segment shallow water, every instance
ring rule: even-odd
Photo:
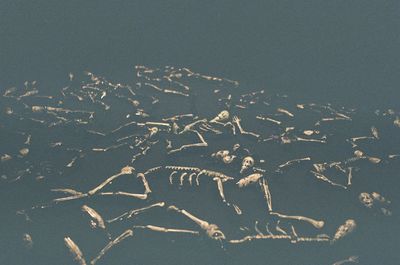
[[[134,229],[134,235],[110,250],[97,264],[329,264],[357,255],[361,264],[395,264],[399,257],[395,247],[398,241],[399,201],[398,184],[399,160],[387,156],[400,153],[399,128],[393,123],[399,115],[399,55],[397,50],[399,39],[399,3],[378,3],[346,2],[301,4],[273,1],[249,4],[246,8],[230,3],[163,2],[118,4],[95,3],[44,4],[6,1],[1,3],[1,95],[10,87],[18,88],[12,95],[24,94],[24,80],[35,81],[40,95],[54,95],[53,99],[31,96],[20,98],[1,96],[0,132],[1,146],[0,155],[10,154],[12,159],[1,163],[2,228],[0,264],[75,264],[62,239],[68,235],[76,242],[89,263],[109,241],[103,230],[90,228],[89,217],[80,210],[85,203],[108,219],[134,208],[138,208],[160,201],[175,205],[219,226],[229,240],[256,233],[254,226],[256,219],[263,233],[268,222],[273,230],[278,219],[268,214],[266,202],[257,184],[239,190],[234,183],[243,176],[239,173],[241,159],[228,166],[210,158],[211,153],[240,143],[256,160],[256,166],[266,170],[264,177],[269,183],[274,211],[292,215],[302,215],[326,222],[321,231],[302,221],[281,220],[280,226],[289,232],[292,224],[303,237],[323,233],[333,236],[337,228],[348,219],[357,220],[356,230],[335,243],[292,243],[288,240],[261,240],[238,244],[220,243],[203,236],[163,233]],[[127,165],[132,165],[139,173],[158,165],[184,165],[221,171],[236,179],[223,185],[227,200],[238,204],[244,213],[239,216],[220,199],[215,182],[201,178],[199,187],[179,186],[179,181],[172,185],[167,181],[171,171],[163,170],[147,178],[153,191],[148,201],[119,197],[101,197],[70,201],[46,208],[27,211],[30,221],[15,211],[46,203],[63,195],[50,190],[56,188],[71,188],[86,192]],[[209,120],[226,108],[242,119],[243,128],[261,135],[258,140],[251,136],[232,135],[229,126],[222,128],[223,134],[203,132],[209,147],[192,149],[168,156],[165,139],[171,140],[174,148],[198,140],[194,135],[176,135],[160,130],[146,155],[131,163],[132,156],[139,151],[132,140],[143,138],[148,132],[146,128],[129,127],[114,134],[108,132],[127,122],[157,121],[180,113],[191,113]],[[201,78],[186,77],[179,81],[190,86],[190,97],[165,94],[142,85],[146,82],[159,84],[136,76],[134,66],[140,64],[164,70],[164,66],[186,67],[201,74],[237,80],[240,85],[236,86],[226,80],[212,81]],[[165,209],[153,209],[131,220],[109,224],[112,239],[134,225],[158,225],[163,227],[200,230],[191,220]],[[67,92],[79,92],[90,80],[84,71],[90,71],[116,84],[128,84],[138,96],[133,97],[126,89],[121,89],[123,97],[117,97],[111,92],[98,100],[111,106],[110,111],[86,98],[82,102],[72,94],[62,95],[59,90],[68,86]],[[353,184],[347,187],[347,175],[336,171],[327,172],[334,182],[344,185],[346,189],[318,180],[310,172],[313,163],[347,160],[356,149],[383,160],[376,165],[363,160],[354,163]],[[95,111],[95,118],[88,125],[65,121],[48,127],[58,119],[53,114],[31,113],[32,105]],[[281,144],[278,136],[289,126],[295,126],[294,138],[306,129],[321,130],[315,139],[326,134],[327,144],[304,142]],[[393,214],[386,217],[379,208],[365,208],[358,199],[360,192],[378,192],[392,202],[386,206]],[[314,125],[317,120],[333,113],[302,110],[295,105],[309,103],[330,107],[351,117],[351,121],[341,120]],[[144,192],[141,183],[134,175],[122,177],[107,187],[108,191]],[[257,102],[244,109],[235,106],[243,94],[263,90]],[[380,139],[367,139],[354,149],[346,139],[358,136],[371,136],[370,126],[378,128]],[[126,146],[102,152],[92,150],[116,144],[118,139],[135,133]],[[312,159],[289,167],[281,173],[274,172],[279,165],[289,160],[308,156]],[[128,96],[138,100],[150,117],[139,117]],[[256,115],[267,115],[283,122],[282,126],[256,119]],[[87,114],[59,114],[64,119],[88,119]],[[217,99],[232,94],[232,104],[229,108]],[[22,239],[26,232],[34,242],[30,248]],[[285,108],[294,114],[293,118],[278,112],[277,108]],[[106,136],[88,133],[87,129],[107,132]],[[27,157],[17,153],[23,147],[30,148]],[[165,87],[185,91],[179,86],[164,83]],[[50,146],[55,142],[63,142],[61,148]],[[192,120],[178,121],[181,128]],[[12,108],[13,114],[7,114],[7,107]],[[76,157],[73,166],[66,167]],[[74,74],[71,82],[67,73]],[[273,136],[273,141],[262,141]]]

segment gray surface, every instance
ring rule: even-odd
[[[157,66],[169,65],[186,66],[199,71],[239,80],[244,89],[264,88],[270,93],[288,94],[293,103],[307,100],[317,102],[330,102],[360,109],[369,115],[377,108],[399,107],[400,29],[399,3],[395,1],[293,1],[266,1],[243,3],[223,1],[117,1],[110,3],[103,1],[82,2],[78,1],[0,1],[0,88],[21,84],[26,80],[37,80],[47,89],[60,88],[69,72],[93,71],[114,80],[133,81],[133,65],[138,64]],[[356,235],[341,244],[330,246],[289,245],[285,243],[263,242],[223,250],[206,240],[178,239],[154,235],[154,237],[138,236],[142,241],[131,240],[113,252],[104,264],[183,264],[329,264],[351,255],[360,255],[360,264],[395,264],[399,261],[398,246],[398,221],[399,187],[397,166],[379,172],[381,180],[363,184],[372,189],[379,188],[392,200],[394,215],[391,219],[365,214],[357,204],[346,206],[341,216],[341,208],[353,194],[330,193],[323,189],[311,189],[316,199],[323,198],[333,210],[327,209],[328,205],[320,205],[310,211],[321,216],[329,214],[332,223],[338,224],[351,212],[355,218],[365,221]],[[66,225],[62,220],[70,217],[70,213],[78,211],[80,204],[72,205],[48,216],[44,213],[32,234],[43,239],[34,246],[36,250],[27,254],[20,249],[18,239],[27,226],[16,221],[11,213],[36,201],[29,184],[11,187],[0,184],[4,211],[1,243],[0,264],[68,264],[71,260],[62,245],[57,225]],[[93,236],[93,245],[84,245],[87,255],[93,255],[103,244],[96,236],[83,234],[88,228],[72,221],[66,228],[85,238]],[[305,197],[281,196],[287,199],[282,205],[300,205],[295,210],[306,210],[310,207],[297,202],[308,199],[310,187],[303,187],[299,181],[297,193]],[[388,143],[382,149],[400,146],[398,140]],[[217,219],[224,216],[218,209],[211,208]],[[365,172],[365,179],[373,179],[374,171]],[[282,182],[282,193],[288,183]],[[272,155],[266,151],[265,157]]]

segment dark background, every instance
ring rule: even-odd
[[[263,88],[269,93],[287,93],[295,103],[305,100],[368,108],[368,113],[373,113],[375,108],[399,108],[400,88],[400,1],[394,1],[147,1],[11,1],[1,0],[0,5],[0,91],[11,86],[21,87],[25,80],[38,80],[41,89],[60,89],[67,81],[69,72],[77,73],[87,70],[121,83],[134,81],[134,65],[143,64],[152,67],[174,66],[190,68],[197,72],[230,78],[241,82],[241,88],[250,91]],[[351,255],[360,255],[364,264],[389,264],[398,259],[397,247],[398,219],[375,223],[379,216],[366,220],[358,213],[359,223],[366,223],[351,240],[328,248],[316,246],[308,248],[299,245],[291,246],[272,242],[247,245],[241,249],[233,247],[225,252],[206,241],[176,241],[175,245],[160,237],[149,237],[142,241],[135,239],[109,256],[109,260],[122,256],[139,264],[290,264],[295,260],[300,264],[328,264]],[[53,219],[70,213],[60,211],[55,216],[42,216],[50,219],[41,225],[49,244],[59,243],[49,250],[35,242],[38,250],[45,249],[47,253],[39,253],[29,264],[52,264],[47,257],[59,258],[60,248],[66,256],[58,262],[65,264],[72,261],[61,240],[51,238],[58,228]],[[314,201],[320,206],[311,210],[331,213],[330,206],[341,212],[342,202],[350,198],[337,195],[305,185],[298,179],[298,186],[290,186],[306,197],[311,196],[307,189],[312,189],[319,198],[327,197],[336,203],[326,206]],[[398,205],[398,170],[387,173],[366,172],[361,178],[374,177],[393,201],[393,205]],[[0,258],[7,256],[8,264],[28,264],[25,259],[18,263],[18,253],[4,251],[0,248]],[[305,209],[297,208],[300,212],[311,207],[302,204],[302,198],[281,195],[291,206],[294,200]],[[93,238],[93,245],[83,246],[86,252],[91,247],[97,251],[102,245]],[[353,204],[344,206],[352,210],[359,209],[357,198],[351,197]],[[4,223],[2,228],[13,235],[15,225]],[[263,155],[267,160],[277,155],[265,148]],[[22,196],[6,206],[13,209],[16,202],[24,200]],[[15,245],[3,239],[3,249]],[[331,225],[344,221],[339,214]],[[80,227],[68,220],[78,235]],[[384,147],[398,147],[390,141]],[[30,192],[30,187],[14,194]],[[69,212],[80,212],[78,208]]]
[[[156,66],[170,65],[191,67],[195,70],[218,74],[236,79],[249,86],[261,86],[273,91],[279,91],[309,97],[322,97],[327,100],[345,100],[350,103],[357,102],[397,105],[396,93],[399,89],[400,3],[395,1],[278,1],[173,1],[0,1],[0,87],[9,86],[28,80],[38,80],[52,85],[69,72],[88,70],[114,78],[130,79],[135,63]]]

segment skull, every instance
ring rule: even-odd
[[[149,129],[150,133],[149,136],[150,138],[156,134],[158,133],[159,129],[156,127],[152,127],[150,128]]]
[[[248,156],[244,158],[242,162],[242,166],[240,172],[241,174],[245,171],[252,167],[254,164],[254,159],[252,157]]]
[[[363,192],[359,195],[359,198],[360,202],[366,206],[366,207],[370,208],[374,205],[373,204],[374,199],[369,193]]]
[[[355,150],[357,151],[354,151],[354,155],[359,158],[360,158],[365,154],[361,151],[359,150]]]
[[[224,122],[228,120],[230,115],[228,111],[226,110],[222,111],[215,117],[215,118],[210,121],[211,122]]]

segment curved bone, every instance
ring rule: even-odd
[[[73,257],[76,262],[78,262],[79,265],[85,265],[87,264],[83,256],[83,254],[78,246],[70,237],[65,237],[64,240],[65,245],[66,245]]]
[[[180,179],[180,186],[183,186],[184,177],[189,174],[186,172],[185,172],[181,174]]]
[[[315,228],[320,229],[324,226],[324,221],[321,221],[313,219],[308,217],[300,216],[291,216],[282,214],[275,212],[270,212],[271,215],[275,215],[281,218],[298,220],[300,221],[304,221],[309,223],[315,227]]]
[[[152,192],[145,176],[143,173],[138,173],[137,176],[139,179],[140,177],[142,181],[145,189],[145,194],[151,193]]]
[[[169,179],[170,184],[173,184],[173,175],[179,172],[175,171],[174,171],[170,174]]]
[[[214,178],[213,180],[217,182],[217,186],[219,191],[219,194],[223,201],[225,203],[229,206],[230,204],[226,201],[224,193],[222,180],[219,178]]]
[[[92,208],[86,205],[83,205],[81,208],[82,211],[87,213],[94,221],[95,226],[103,229],[107,228],[105,226],[105,224],[103,218]]]
[[[188,178],[190,186],[192,186],[192,184],[193,176],[194,176],[198,173],[191,173]]]

